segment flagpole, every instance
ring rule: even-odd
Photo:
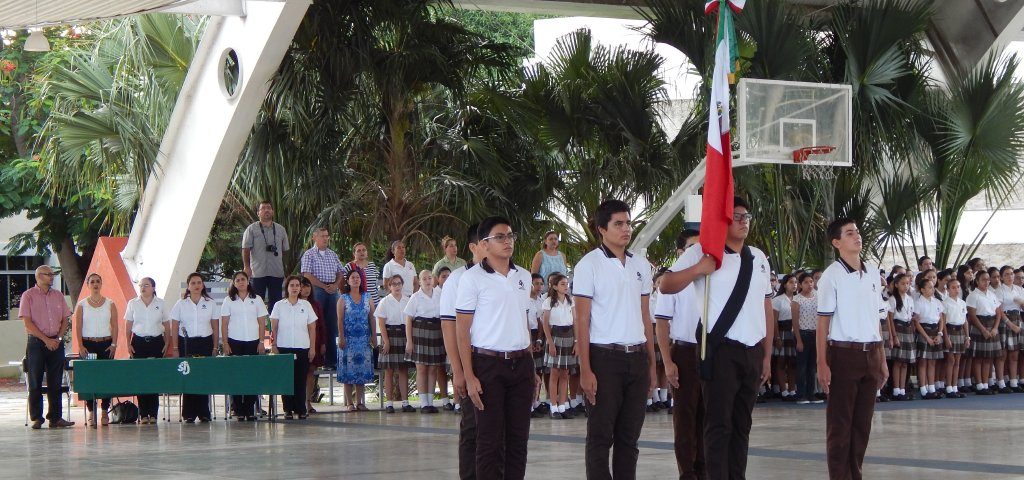
[[[710,278],[710,274],[705,275],[705,289],[704,296],[703,315],[701,325],[702,323],[702,334],[700,355],[700,359],[703,361],[706,357],[706,350],[708,330],[708,306],[709,302]]]

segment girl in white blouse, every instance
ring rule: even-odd
[[[972,360],[972,378],[976,382],[975,393],[979,395],[995,395],[995,390],[989,388],[988,382],[989,374],[993,366],[993,360],[1002,355],[1002,347],[998,332],[1000,322],[1004,316],[1000,301],[991,288],[989,274],[983,270],[978,270],[974,278],[974,290],[968,295],[966,302],[968,309],[968,320],[971,326]]]
[[[915,307],[913,299],[909,293],[911,278],[908,274],[902,273],[896,275],[893,279],[893,289],[889,301],[889,319],[893,345],[893,399],[899,401],[905,401],[913,399],[906,391],[908,365],[916,361],[916,340],[912,320]]]
[[[402,276],[396,274],[383,280],[391,293],[382,298],[374,310],[374,316],[378,322],[378,330],[381,334],[381,348],[378,365],[382,372],[382,381],[386,386],[388,397],[385,407],[385,413],[395,413],[394,401],[399,399],[402,403],[401,412],[416,412],[408,401],[408,376],[411,363],[406,360],[406,323],[404,317],[404,311],[409,299],[403,295],[405,282]]]
[[[798,289],[798,278],[794,275],[788,274],[783,277],[776,295],[771,302],[776,323],[774,345],[774,353],[776,360],[775,379],[782,390],[781,395],[783,401],[797,401],[796,370],[796,339],[794,323],[798,318],[794,318],[793,313],[794,296]]]
[[[568,294],[569,288],[567,277],[559,272],[550,276],[551,285],[543,304],[542,325],[546,340],[545,344],[547,349],[545,363],[551,369],[548,388],[549,396],[552,402],[551,415],[552,419],[568,419],[574,417],[574,410],[569,406],[568,395],[569,371],[579,365],[575,350],[574,311],[571,299]]]
[[[155,280],[146,276],[139,281],[140,295],[128,301],[124,317],[126,328],[126,342],[131,358],[159,358],[170,355],[171,333],[169,314],[163,300],[155,296]],[[138,394],[140,424],[155,424],[159,405],[157,394]]]
[[[420,289],[411,296],[403,311],[406,324],[406,343],[405,347],[406,359],[416,364],[417,380],[417,389],[420,393],[420,408],[422,413],[440,413],[433,405],[433,387],[437,379],[437,366],[445,364],[444,346],[440,322],[440,290],[434,288],[434,277],[429,269],[420,271],[419,278]]]
[[[970,347],[969,326],[966,322],[967,314],[967,304],[961,296],[960,282],[955,278],[949,278],[946,284],[947,294],[944,298],[943,303],[946,321],[944,338],[947,349],[945,378],[947,382],[946,393],[946,398],[964,398],[964,394],[959,392],[958,387],[963,384],[963,378],[957,378],[960,368],[960,363],[964,352]]]
[[[209,296],[202,275],[194,272],[187,277],[186,283],[187,289],[182,298],[176,302],[171,311],[172,330],[178,331],[178,336],[172,336],[173,348],[172,354],[184,357],[206,357],[214,355],[219,335],[219,310],[214,300]],[[186,423],[194,423],[197,418],[204,423],[209,422],[211,415],[208,395],[184,394],[182,401],[182,416]]]
[[[249,275],[241,271],[234,274],[231,285],[221,307],[221,328],[222,350],[225,355],[259,355],[264,353],[265,348],[263,343],[268,313],[264,300],[249,289]],[[233,410],[238,421],[256,421],[255,404],[257,399],[255,395],[236,396],[231,397]]]
[[[115,356],[118,323],[117,308],[111,300],[102,295],[102,278],[97,273],[91,273],[87,279],[87,285],[91,294],[77,304],[74,314],[74,330],[77,349],[80,354],[95,354],[98,359],[111,359]],[[86,402],[89,415],[87,422],[91,427],[97,427],[95,401],[91,400]],[[102,398],[101,403],[102,412],[100,424],[109,425],[108,411],[110,398]]]
[[[937,399],[942,397],[935,390],[936,376],[936,361],[944,358],[944,351],[945,309],[943,303],[935,295],[934,283],[927,276],[919,275],[916,285],[919,296],[915,302],[913,321],[917,334],[918,366],[917,371],[922,399]]]
[[[288,276],[285,282],[287,297],[277,302],[274,306],[270,316],[272,327],[272,347],[275,354],[294,354],[293,395],[282,395],[282,401],[286,419],[290,420],[296,416],[300,419],[307,419],[306,402],[306,381],[308,365],[315,355],[315,350],[310,347],[316,345],[316,323],[317,317],[311,305],[308,301],[299,298],[301,287],[301,276]]]

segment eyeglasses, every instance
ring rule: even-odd
[[[502,242],[513,243],[516,241],[517,237],[516,233],[511,233],[507,234],[499,234],[483,238],[484,241],[490,240],[494,240],[498,242]]]
[[[751,213],[733,213],[733,220],[737,222],[743,223],[747,223],[751,222],[754,217]]]

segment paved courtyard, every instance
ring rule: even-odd
[[[307,421],[240,423],[217,420],[209,424],[184,425],[175,420],[154,426],[122,425],[93,430],[82,427],[83,409],[75,407],[71,417],[79,424],[70,429],[33,431],[24,426],[23,398],[17,390],[0,394],[0,478],[112,478],[299,479],[312,478],[379,479],[411,478],[456,479],[457,415],[449,412],[433,415],[411,413],[386,415],[380,412],[340,413],[337,407],[324,406]],[[1024,394],[879,405],[865,468],[866,479],[995,479],[1024,478],[1024,414]],[[755,409],[748,474],[751,479],[826,479],[824,451],[824,407],[769,403]],[[583,447],[586,419],[570,420],[534,419],[531,432],[528,478],[583,479]],[[676,475],[672,446],[671,418],[663,412],[648,415],[643,432],[638,479],[668,479]]]

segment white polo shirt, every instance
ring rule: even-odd
[[[213,328],[219,324],[219,310],[214,300],[202,296],[198,303],[194,303],[189,296],[177,301],[170,312],[170,319],[179,322],[179,335],[191,338],[213,336]],[[211,321],[218,323],[211,325]]]
[[[690,343],[696,343],[696,331],[700,317],[700,311],[694,289],[692,285],[674,294],[661,294],[654,315],[656,319],[664,321],[671,321],[669,335],[672,340],[682,341]]]
[[[432,295],[428,295],[421,289],[419,290],[410,297],[403,311],[404,315],[415,318],[420,317],[428,319],[438,319],[440,315],[440,301],[442,294],[442,290],[435,287],[432,291]]]
[[[128,301],[124,317],[125,320],[133,322],[132,327],[132,333],[138,336],[149,337],[162,336],[164,333],[164,324],[170,321],[167,310],[162,299],[154,296],[151,300],[148,306],[142,301],[141,297],[136,297]]]
[[[387,285],[389,279],[396,275],[400,275],[403,280],[403,284],[402,295],[407,298],[412,295],[414,286],[414,280],[416,277],[416,271],[413,263],[406,258],[405,265],[400,265],[393,259],[384,265],[382,272],[383,278],[382,285]]]
[[[655,312],[657,308],[657,304],[661,295],[659,291],[653,288],[652,284],[652,291],[649,297],[649,311],[651,319],[652,324],[656,324]]]
[[[576,264],[572,281],[572,295],[591,299],[590,326],[590,343],[634,345],[646,342],[646,338],[641,307],[641,297],[650,295],[652,286],[651,267],[647,259],[629,252],[625,251],[625,264],[602,244],[587,254]]]
[[[916,311],[913,296],[909,293],[902,296],[902,308],[899,310],[896,301],[896,293],[888,299],[889,304],[888,307],[893,316],[894,320],[909,322],[912,320],[913,314]]]
[[[397,300],[392,294],[388,294],[380,300],[374,311],[375,318],[385,319],[385,326],[401,326],[405,325],[405,321],[404,312],[409,301],[409,297],[403,297]]]
[[[937,326],[941,318],[945,311],[945,307],[942,301],[935,297],[927,298],[922,295],[915,301],[915,312],[918,316],[919,322],[926,325]]]
[[[302,299],[298,299],[295,304],[291,304],[287,298],[277,302],[273,307],[270,318],[279,322],[275,335],[276,343],[279,348],[310,348],[310,337],[308,329],[308,325],[316,322],[317,317],[310,303]]]
[[[268,312],[263,299],[257,295],[251,295],[247,298],[238,298],[233,300],[229,297],[225,298],[221,306],[221,317],[228,317],[228,338],[238,341],[253,341],[260,340],[259,335],[260,318],[268,316]]]
[[[442,290],[440,300],[440,316],[442,320],[454,321],[456,318],[455,303],[457,298],[459,281],[468,268],[472,268],[473,264],[470,263],[466,266],[460,267],[452,271],[445,283],[445,287]]]
[[[772,299],[772,307],[774,311],[778,312],[778,321],[792,321],[792,304],[795,300],[784,294],[780,294]]]
[[[823,273],[818,283],[818,315],[830,317],[828,339],[835,341],[858,342],[872,342],[881,341],[879,325],[879,316],[884,311],[879,282],[880,275],[877,267],[869,267],[862,263],[862,270],[856,270],[840,258],[828,267]]]
[[[1001,284],[996,293],[1002,303],[1001,304],[1004,312],[1015,311],[1020,311],[1020,305],[1016,302],[1019,300],[1024,300],[1024,288],[1014,285]]]
[[[971,292],[966,300],[967,307],[975,309],[975,314],[979,316],[995,316],[996,310],[1001,304],[998,296],[994,293],[992,288],[988,288],[984,293],[979,288]]]
[[[494,271],[486,260],[466,271],[459,283],[457,299],[455,305],[457,313],[474,315],[470,331],[470,344],[475,347],[502,352],[522,350],[528,347],[531,342],[527,314],[529,306],[529,292],[532,287],[532,280],[530,272],[524,268],[513,265],[506,276]]]
[[[726,338],[740,342],[748,346],[754,346],[766,337],[765,299],[771,299],[774,294],[771,284],[771,268],[764,253],[755,247],[750,247],[753,258],[752,278],[746,297],[734,323],[726,334]],[[708,309],[708,332],[714,328],[737,282],[741,261],[740,254],[726,248],[721,267],[710,275],[711,287]],[[696,244],[687,249],[669,270],[680,271],[696,265],[703,257],[704,253],[700,245]],[[704,298],[705,276],[700,276],[693,282],[696,298]]]
[[[548,319],[550,326],[569,327],[573,326],[574,314],[573,306],[567,301],[558,302],[553,308],[550,299],[545,299],[542,303],[541,307],[544,312],[548,312]]]
[[[528,298],[528,305],[527,314],[528,324],[531,331],[539,329],[540,320],[544,309],[544,305],[546,304],[550,305],[550,299],[544,295],[540,295],[536,298]]]
[[[958,296],[957,298],[952,298],[947,296],[943,302],[944,310],[946,317],[946,321],[947,325],[956,326],[961,326],[966,323],[967,311],[967,305],[965,301]]]

